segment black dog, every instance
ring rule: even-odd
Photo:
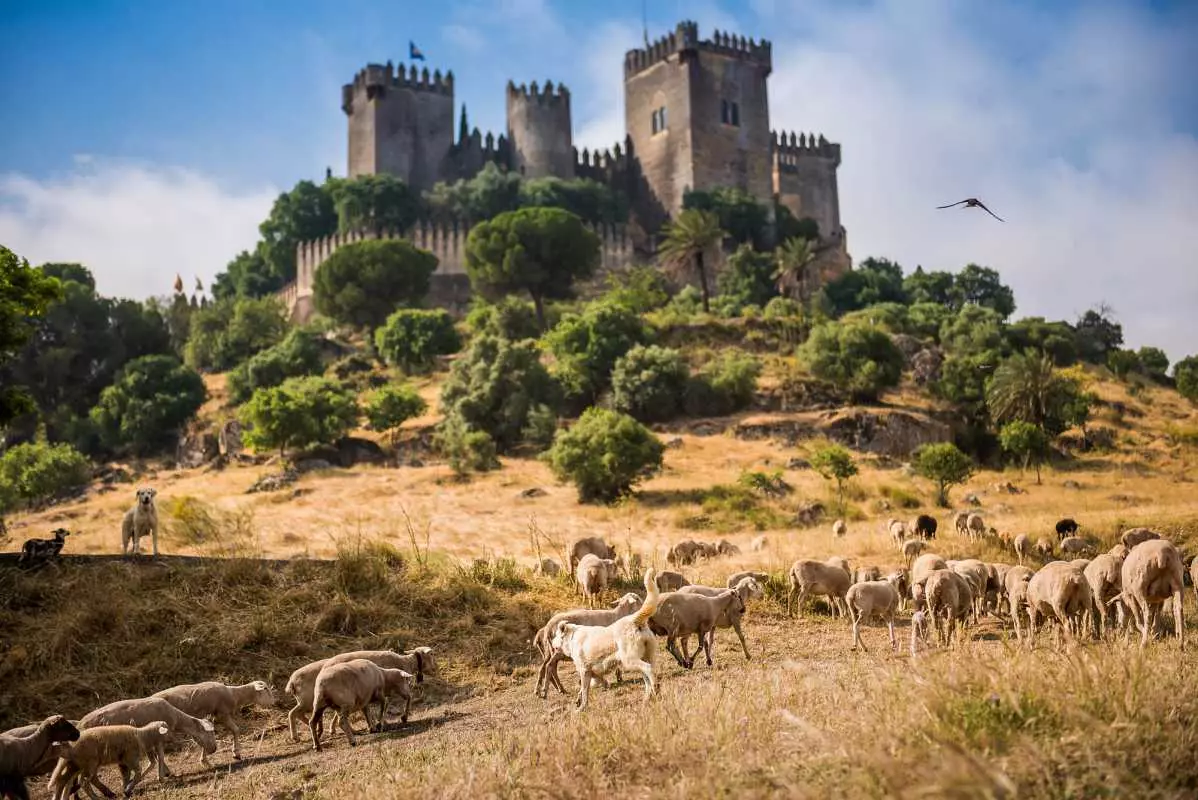
[[[1079,527],[1078,523],[1072,518],[1065,518],[1058,521],[1055,527],[1059,540],[1075,535]]]
[[[26,567],[32,566],[36,563],[49,561],[54,558],[58,558],[65,543],[65,537],[70,534],[66,529],[60,528],[53,531],[54,539],[30,539],[25,542],[22,548],[22,553],[17,563]]]

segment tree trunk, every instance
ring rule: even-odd
[[[704,254],[700,252],[696,254],[695,261],[696,271],[700,281],[704,313],[710,313],[709,290],[704,258]]]
[[[546,327],[544,307],[544,302],[541,294],[533,294],[532,298],[534,305],[535,313],[539,328],[542,333],[546,332]]]
[[[1037,485],[1041,485],[1041,474],[1040,461],[1035,461],[1036,483]]]

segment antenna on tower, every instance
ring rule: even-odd
[[[649,50],[650,44],[647,29],[647,0],[642,0],[642,10],[643,32],[643,36],[645,48]]]

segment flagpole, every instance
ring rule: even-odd
[[[642,11],[643,31],[643,35],[645,47],[647,50],[649,47],[649,39],[647,29],[647,0],[642,0]]]

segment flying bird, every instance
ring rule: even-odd
[[[1003,222],[1004,220],[996,215],[985,206],[981,201],[976,198],[969,198],[952,204],[936,207],[939,209],[946,209],[964,204],[966,208],[978,207],[984,210],[998,221]]]

